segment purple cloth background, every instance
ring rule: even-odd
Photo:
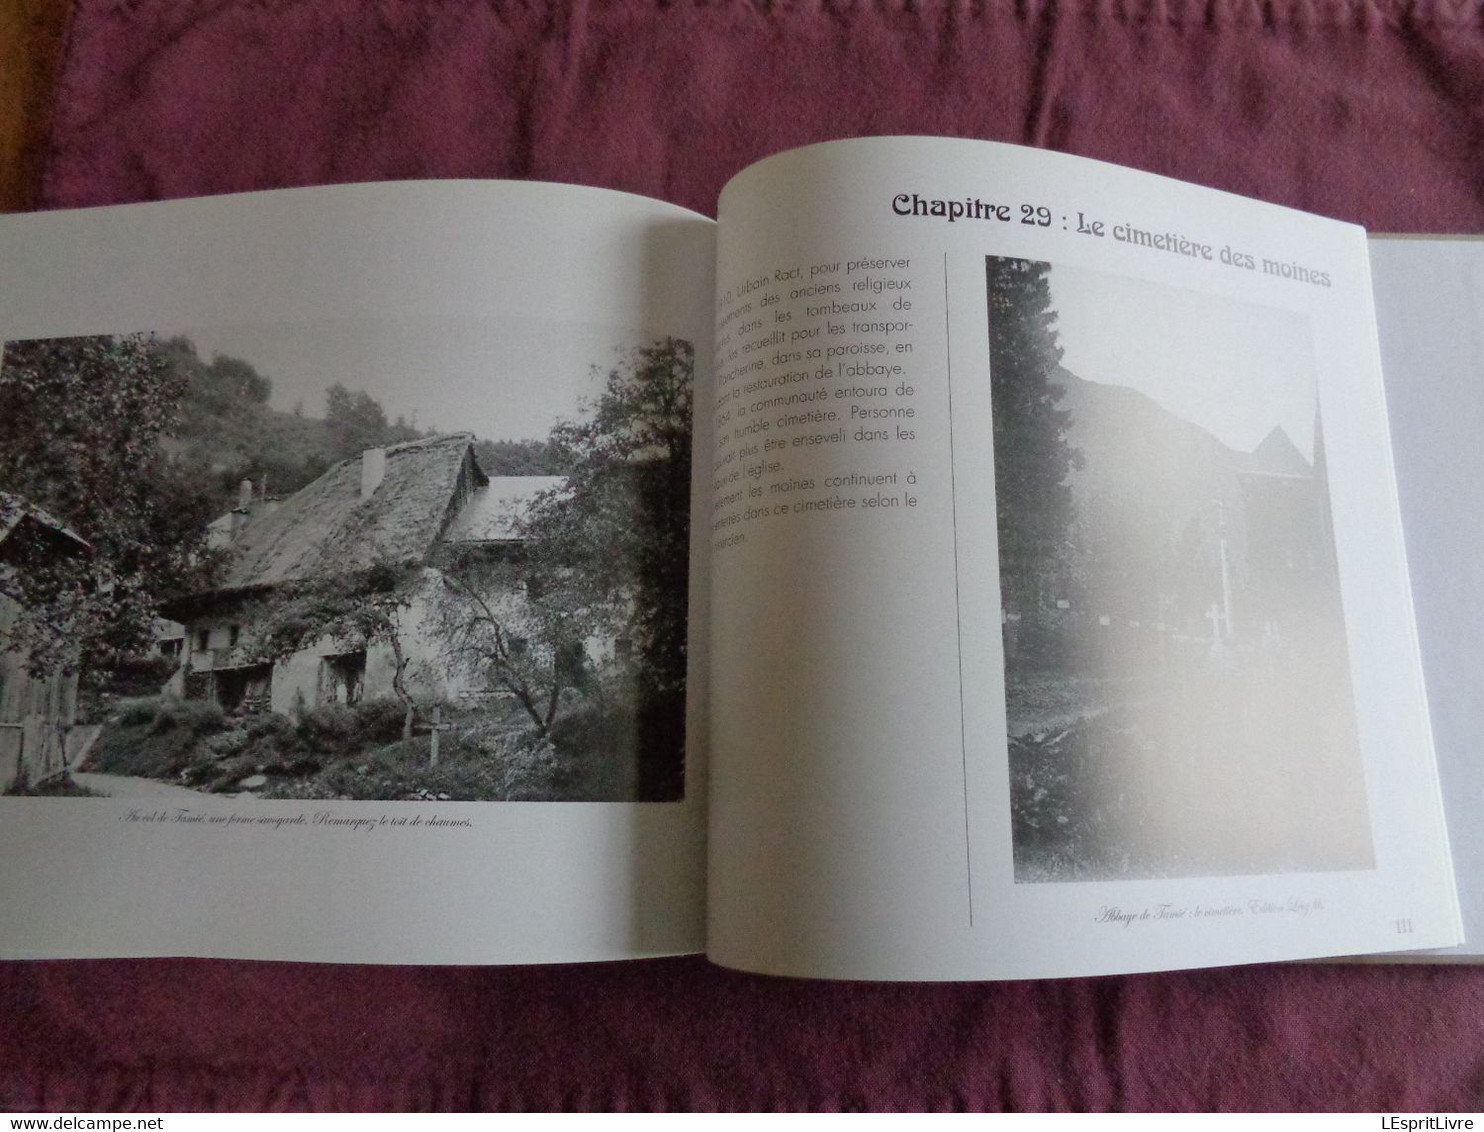
[[[1484,1],[1244,0],[994,0],[984,3],[448,3],[346,0],[77,0],[44,165],[42,207],[78,206],[291,185],[413,177],[525,177],[630,189],[712,214],[720,185],[746,163],[785,147],[839,136],[902,132],[962,135],[1037,144],[1115,161],[1395,231],[1484,231]],[[561,968],[396,969],[177,960],[0,964],[0,1109],[531,1108],[1484,1109],[1484,969],[1297,966],[1057,982],[938,986],[840,984],[745,977],[690,959]]]

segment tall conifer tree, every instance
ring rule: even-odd
[[[992,256],[987,261],[993,435],[1002,592],[1007,608],[1032,614],[1049,595],[1046,589],[1056,571],[1072,517],[1072,495],[1067,479],[1070,472],[1081,465],[1081,454],[1066,441],[1071,423],[1070,411],[1057,407],[1064,390],[1052,380],[1062,358],[1049,286],[1050,263]]]

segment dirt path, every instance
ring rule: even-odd
[[[205,796],[201,792],[183,787],[144,778],[87,772],[73,772],[70,777],[78,785],[98,795],[119,798],[163,798],[181,801],[188,798],[200,803]]]

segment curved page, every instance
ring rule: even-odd
[[[0,219],[0,635],[0,907],[0,953],[10,956],[197,955],[331,961],[454,963],[589,960],[699,950],[703,920],[703,671],[686,667],[686,608],[705,610],[704,590],[686,591],[692,373],[708,366],[713,223],[678,208],[618,193],[556,185],[446,182],[345,186]],[[704,656],[703,619],[693,618],[690,657]]]
[[[713,737],[709,955],[757,971],[856,978],[945,979],[1071,975],[1315,956],[1448,942],[1457,927],[1397,512],[1363,233],[1352,226],[1063,155],[961,140],[885,139],[824,144],[770,158],[732,180],[720,204],[713,509]]]

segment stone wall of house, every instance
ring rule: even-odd
[[[270,710],[296,718],[305,711],[324,704],[395,697],[396,655],[391,645],[383,642],[367,647],[325,636],[292,656],[273,665],[268,696]],[[400,616],[399,640],[408,660],[403,682],[412,696],[421,701],[453,701],[487,692],[483,676],[451,662],[447,642],[440,632],[434,602],[443,586],[441,576],[433,569],[425,570],[418,590]],[[168,690],[185,695],[185,674],[197,673],[196,687],[209,687],[199,676],[255,662],[248,626],[233,634],[234,618],[221,615],[192,621],[187,628],[182,668]],[[487,600],[516,636],[537,637],[523,592],[487,594]],[[596,667],[614,657],[615,643],[609,639],[591,639],[584,645],[589,661]]]

